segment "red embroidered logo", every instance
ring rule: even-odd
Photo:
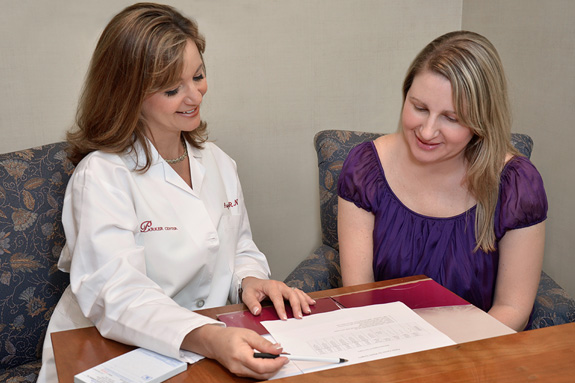
[[[232,202],[224,202],[224,208],[225,208],[229,209],[233,207],[238,206],[239,202],[238,203],[238,199],[236,199]]]
[[[144,233],[146,232],[170,230],[178,230],[178,228],[176,227],[164,226],[166,227],[156,227],[152,226],[152,221],[143,221],[140,225],[140,232]]]

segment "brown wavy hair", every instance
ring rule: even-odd
[[[477,200],[475,226],[476,250],[491,251],[495,249],[494,216],[499,194],[500,177],[507,153],[521,155],[511,144],[511,115],[508,97],[507,84],[501,60],[495,48],[489,40],[477,33],[466,31],[455,31],[436,38],[421,51],[409,67],[403,86],[403,97],[404,101],[416,75],[427,70],[447,78],[451,83],[453,95],[453,102],[456,114],[461,124],[470,128],[474,135],[465,150],[465,156],[468,162],[466,177],[467,188]]]
[[[128,7],[112,18],[102,33],[93,54],[76,113],[76,126],[66,134],[69,145],[69,157],[75,165],[89,153],[98,150],[113,153],[120,153],[133,149],[136,140],[143,144],[146,157],[145,166],[138,170],[145,171],[149,168],[152,159],[150,148],[144,135],[146,126],[141,113],[141,106],[146,97],[170,87],[179,82],[183,69],[183,54],[188,41],[193,41],[201,55],[205,52],[205,40],[198,30],[197,24],[169,6],[151,3],[138,3]],[[194,147],[200,148],[207,139],[207,125],[203,120],[197,129],[191,132],[183,132],[183,137]]]

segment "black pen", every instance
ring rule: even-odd
[[[262,353],[256,352],[254,354],[254,358],[273,359],[280,357],[285,357],[291,360],[306,361],[320,362],[337,364],[349,361],[346,359],[334,357],[326,357],[306,356],[302,356],[287,354],[279,354],[279,355],[268,353]]]

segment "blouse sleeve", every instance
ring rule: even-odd
[[[498,209],[500,210],[496,216],[500,222],[496,222],[496,234],[499,239],[509,230],[524,228],[543,222],[547,217],[548,204],[542,178],[540,174],[532,163],[526,157],[516,157],[509,162],[504,169],[501,176],[500,197]]]
[[[338,181],[338,195],[344,199],[367,211],[372,212],[374,207],[373,203],[373,199],[377,194],[377,190],[379,186],[377,181],[380,177],[379,164],[379,160],[372,142],[365,142],[352,149],[344,162]]]

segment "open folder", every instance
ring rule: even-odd
[[[460,305],[470,305],[466,301],[431,279],[425,279],[413,282],[330,297],[317,299],[315,305],[311,307],[312,315],[346,308],[358,307],[400,301],[406,304],[411,309]],[[255,316],[248,311],[242,311],[218,315],[217,319],[232,327],[239,327],[252,329],[261,335],[266,334],[267,330],[262,326],[260,322],[279,319],[274,308],[269,306],[263,308],[260,315]],[[290,307],[286,305],[286,311],[288,318],[294,318]]]
[[[249,328],[273,341],[281,343],[285,351],[294,354],[300,354],[306,351],[294,346],[293,350],[287,348],[293,339],[300,345],[306,343],[309,337],[307,333],[307,325],[312,322],[306,318],[317,317],[318,322],[327,325],[316,328],[318,333],[328,328],[327,324],[334,320],[330,315],[344,309],[361,308],[395,302],[402,302],[404,307],[399,310],[405,314],[406,309],[412,319],[415,314],[418,322],[433,334],[430,338],[439,337],[439,343],[432,339],[424,342],[426,349],[455,343],[459,343],[514,333],[514,331],[496,320],[488,314],[466,301],[431,279],[427,278],[409,282],[341,295],[317,299],[311,315],[306,315],[303,320],[295,320],[290,308],[286,307],[288,316],[297,330],[288,336],[285,345],[283,339],[283,330],[276,327],[287,323],[280,320],[273,307],[264,307],[260,316],[254,316],[248,310],[218,315],[218,319],[229,326]],[[327,368],[332,368],[351,364],[346,363],[332,366],[318,365],[291,361],[274,379]],[[384,352],[380,349],[374,359],[398,355],[391,352]],[[368,323],[376,320],[361,316],[369,314],[358,311],[354,315],[358,315]],[[402,342],[405,353],[415,351]],[[348,359],[344,354],[332,356]],[[413,338],[420,342],[424,338]],[[368,361],[364,357],[361,361]],[[397,310],[397,306],[392,311]]]

